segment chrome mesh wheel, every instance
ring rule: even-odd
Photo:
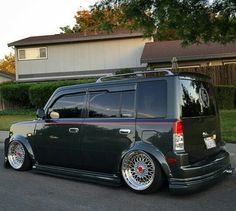
[[[125,156],[122,162],[122,174],[125,181],[132,189],[140,191],[145,190],[153,183],[155,175],[155,166],[153,161],[151,157],[146,153],[142,151],[135,151]]]
[[[25,150],[22,144],[18,142],[14,141],[10,143],[8,150],[8,160],[10,164],[12,167],[12,168],[16,169],[20,169],[24,163],[25,157]]]

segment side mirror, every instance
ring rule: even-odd
[[[53,111],[51,112],[50,113],[50,117],[53,119],[59,119],[60,116],[58,112]]]
[[[46,117],[45,111],[42,109],[37,109],[37,110],[36,114],[37,118],[42,118],[42,119]]]

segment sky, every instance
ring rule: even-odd
[[[4,59],[4,55],[14,52],[12,48],[7,47],[7,44],[27,37],[45,35],[56,34],[61,33],[59,27],[69,25],[73,26],[75,22],[74,16],[79,8],[88,9],[89,5],[93,5],[98,0],[0,0],[0,59]]]

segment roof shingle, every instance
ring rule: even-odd
[[[172,58],[176,57],[178,61],[202,60],[206,59],[229,58],[236,57],[236,43],[232,43],[225,45],[220,44],[216,43],[202,44],[195,44],[188,46],[184,48],[181,45],[181,41],[177,40],[175,41],[163,41],[146,43],[141,57],[141,63],[154,63],[171,62]]]
[[[66,43],[81,42],[90,41],[103,40],[118,39],[131,38],[138,37],[142,37],[143,33],[137,31],[131,32],[130,31],[125,29],[121,29],[110,33],[106,32],[99,32],[97,33],[93,32],[83,33],[76,33],[58,34],[52,35],[36,36],[30,37],[13,42],[8,44],[8,47],[14,46],[18,47],[23,46],[31,46],[35,45],[52,44]]]

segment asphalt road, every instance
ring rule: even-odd
[[[71,180],[48,176],[35,173],[31,171],[25,172],[18,172],[11,169],[4,169],[1,164],[0,169],[0,210],[48,210],[94,210],[143,210],[172,210],[189,210],[193,211],[206,210],[222,211],[236,210],[236,174],[227,177],[222,181],[202,191],[192,194],[178,196],[170,194],[169,189],[165,187],[157,193],[149,195],[145,195],[137,194],[129,190],[126,186],[118,187],[112,187]],[[227,147],[231,153],[232,166],[236,168],[236,145],[230,143]],[[0,159],[3,160],[3,139],[6,134],[0,133]]]

